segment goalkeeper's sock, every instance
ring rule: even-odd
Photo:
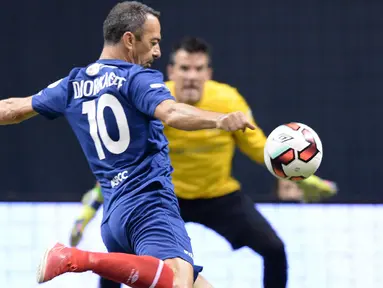
[[[120,283],[128,285],[133,288],[147,288],[151,287],[166,288],[173,288],[173,271],[162,261],[156,258],[149,256],[139,256],[122,253],[100,253],[83,251],[75,248],[68,248],[61,244],[57,244],[51,249],[47,250],[38,270],[38,283],[46,282],[58,276],[68,272],[82,272],[91,271],[107,279]]]
[[[78,221],[82,221],[84,226],[85,227],[95,215],[97,211],[102,204],[103,203],[103,199],[100,185],[97,183],[94,188],[93,188],[86,193],[84,195],[82,199],[83,206],[81,211],[79,217],[77,217]]]

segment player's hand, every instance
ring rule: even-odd
[[[226,114],[222,116],[217,119],[217,128],[220,129],[230,132],[231,132],[239,130],[245,131],[247,127],[248,128],[252,130],[256,129],[256,128],[242,112],[235,112],[227,114]]]
[[[303,192],[303,202],[317,202],[324,198],[328,198],[334,196],[338,192],[338,188],[335,182],[330,181],[322,179],[318,176],[312,175],[312,176],[304,180],[297,183],[299,187]]]
[[[82,238],[83,233],[84,229],[84,221],[83,219],[79,219],[74,223],[74,227],[72,229],[70,237],[70,246],[75,247],[78,245]]]

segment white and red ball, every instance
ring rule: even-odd
[[[281,125],[273,130],[268,137],[264,150],[264,155],[266,166],[271,173],[278,178],[287,179],[294,181],[299,181],[309,177],[315,173],[319,167],[321,163],[323,155],[323,150],[321,141],[318,135],[313,129],[306,125],[301,123],[292,122],[287,124]]]

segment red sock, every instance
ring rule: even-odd
[[[102,253],[88,252],[72,248],[73,250],[72,259],[73,263],[78,265],[76,272],[92,271],[100,276],[119,283],[125,284],[133,288],[173,288],[173,271],[162,261],[156,258],[149,256],[139,256],[122,253]]]

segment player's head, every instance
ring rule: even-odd
[[[161,39],[161,29],[159,19],[160,13],[145,5],[134,1],[125,1],[114,6],[108,15],[104,22],[103,28],[104,38],[104,45],[108,47],[116,47],[121,55],[115,56],[123,58],[128,61],[146,67],[150,67],[152,62],[161,56],[159,43]]]
[[[211,58],[209,45],[202,39],[191,37],[187,37],[174,45],[170,58],[167,71],[169,79],[175,82],[175,96],[177,100],[184,103],[193,104],[197,103],[203,95],[204,85],[207,80],[211,79],[212,71],[210,64],[211,62]]]

